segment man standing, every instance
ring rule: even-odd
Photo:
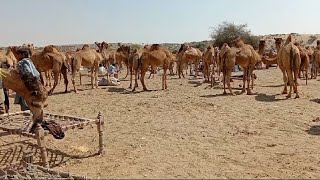
[[[21,48],[16,52],[18,53],[18,57],[17,70],[21,76],[22,79],[25,78],[26,74],[28,76],[30,76],[30,74],[34,77],[40,80],[40,74],[36,69],[30,58],[30,53],[29,49],[25,48]],[[24,99],[20,95],[16,94],[14,104],[20,104],[21,110],[22,111],[30,110],[27,104]],[[25,84],[28,89],[29,89],[28,84]]]

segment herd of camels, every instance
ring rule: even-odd
[[[148,90],[145,83],[145,75],[148,70],[155,71],[156,68],[161,67],[163,71],[162,80],[162,90],[167,89],[167,69],[171,75],[175,74],[173,69],[176,65],[176,72],[179,77],[185,77],[184,71],[188,69],[188,64],[194,64],[195,78],[199,75],[198,64],[203,63],[203,73],[205,80],[210,82],[214,85],[217,77],[222,73],[223,93],[226,94],[226,86],[232,95],[235,95],[230,85],[231,75],[236,64],[242,67],[243,73],[243,80],[242,93],[252,94],[252,90],[254,85],[254,69],[263,67],[261,65],[263,62],[267,67],[273,64],[277,65],[283,74],[284,88],[282,94],[287,94],[288,99],[291,97],[292,91],[296,94],[295,98],[299,98],[297,78],[301,78],[301,73],[308,82],[308,70],[311,62],[313,66],[311,74],[312,78],[317,77],[320,60],[320,41],[318,41],[316,48],[305,47],[294,42],[292,35],[289,35],[287,39],[275,38],[275,42],[277,54],[265,53],[265,41],[261,39],[258,50],[254,49],[251,45],[245,44],[241,37],[237,38],[229,45],[225,43],[221,48],[208,45],[204,52],[187,44],[182,44],[178,51],[171,52],[166,48],[158,44],[147,45],[139,49],[132,49],[128,46],[119,44],[117,49],[110,52],[108,49],[111,45],[105,42],[100,43],[96,42],[97,50],[85,44],[82,48],[72,52],[61,52],[56,46],[52,45],[44,47],[42,51],[37,51],[32,44],[24,44],[23,46],[31,51],[31,59],[38,71],[41,72],[41,83],[36,89],[32,90],[26,88],[18,73],[14,68],[17,62],[18,57],[17,52],[18,47],[14,46],[8,47],[6,51],[1,49],[0,54],[1,64],[6,64],[12,67],[2,76],[4,87],[11,89],[24,97],[34,116],[33,120],[40,118],[43,112],[42,109],[46,104],[47,96],[52,94],[59,82],[59,77],[64,76],[65,92],[68,92],[68,72],[71,72],[71,79],[73,86],[73,90],[77,93],[77,88],[75,82],[75,78],[81,67],[87,67],[91,68],[91,83],[93,89],[98,86],[97,81],[99,65],[117,64],[120,68],[124,65],[127,67],[127,73],[125,78],[130,74],[130,87],[134,92],[138,86],[139,77],[144,91]],[[47,92],[44,86],[51,86],[50,81],[51,76],[55,80],[51,89]],[[288,84],[289,85],[289,93],[287,89]],[[133,75],[135,80],[133,85]]]

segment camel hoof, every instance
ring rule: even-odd
[[[135,88],[134,89],[133,87],[132,92],[135,92]]]
[[[223,94],[224,95],[228,94],[224,91]]]
[[[287,94],[287,91],[283,91],[282,94]]]
[[[78,94],[78,90],[74,90],[75,93]]]
[[[150,91],[146,88],[143,88],[143,91]]]
[[[291,98],[291,95],[287,95],[286,98]]]
[[[253,93],[251,92],[247,92],[247,95],[253,95]]]
[[[297,94],[295,98],[296,99],[300,98],[299,94],[298,96]]]
[[[132,87],[131,84],[128,88],[129,89],[133,88]]]

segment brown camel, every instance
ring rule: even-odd
[[[307,86],[308,77],[308,73],[310,62],[309,55],[307,54],[307,50],[298,43],[295,43],[295,46],[297,46],[300,52],[300,57],[301,61],[299,73],[299,78],[301,78],[301,73],[305,72],[306,84]]]
[[[91,67],[91,84],[93,89],[96,87],[98,87],[97,80],[98,76],[98,72],[99,64],[102,59],[102,55],[95,50],[96,49],[91,49],[88,45],[84,45],[82,49],[75,53],[74,58],[73,56],[71,64],[72,74],[72,81],[74,89],[74,90],[77,94],[76,84],[75,86],[75,80],[76,72],[79,72],[81,66],[87,67]]]
[[[10,48],[8,48],[6,52],[4,50],[0,50],[0,63],[5,63],[11,67],[15,67],[17,62],[17,60]]]
[[[94,43],[97,45],[98,49],[98,51],[101,55],[103,59],[102,58],[101,63],[105,66],[109,65],[109,61],[108,63],[109,57],[109,52],[107,50],[110,46],[111,48],[111,44],[107,43],[104,40],[102,43],[96,42]]]
[[[24,129],[28,131],[29,131],[35,122],[36,123],[41,122],[43,119],[43,108],[47,106],[47,102],[46,102],[48,95],[48,94],[45,88],[41,83],[41,82],[36,80],[32,77],[28,77],[28,78],[27,82],[24,82],[19,74],[16,69],[7,70],[1,68],[1,75],[4,87],[10,89],[14,91],[24,98],[33,115],[33,123],[29,123],[31,124]]]
[[[126,79],[129,73],[129,62],[130,50],[130,46],[122,45],[120,45],[118,49],[117,49],[115,53],[115,57],[116,61],[119,66],[119,70],[122,68],[122,64],[125,64],[127,68],[127,72],[125,78],[123,79]]]
[[[227,94],[226,91],[226,83],[227,85],[229,90],[232,95],[235,95],[232,90],[231,87],[230,83],[231,79],[231,75],[234,67],[236,63],[236,58],[237,54],[239,51],[240,50],[232,46],[231,48],[225,43],[222,47],[219,54],[220,56],[220,68],[223,74],[223,84],[224,90],[223,94]]]
[[[57,48],[53,45],[49,45],[44,48],[41,52],[35,52],[34,49],[29,49],[31,52],[31,59],[37,69],[40,73],[42,72],[46,72],[52,70],[52,71],[54,75],[54,83],[53,87],[49,90],[49,95],[51,95],[58,84],[58,83],[60,72],[63,74],[65,86],[65,94],[67,91],[68,82],[67,73],[67,66],[65,60]],[[41,76],[43,84],[43,77],[42,78]],[[40,75],[43,76],[43,75],[44,74]]]
[[[313,72],[315,80],[317,78],[320,65],[320,41],[317,41],[317,46],[314,51],[313,60],[314,58],[313,67],[314,67]]]
[[[181,73],[184,79],[185,77],[183,73],[183,68],[188,65],[189,62],[192,65],[193,62],[195,65],[195,78],[197,78],[198,74],[198,66],[200,62],[201,56],[202,58],[202,53],[198,48],[194,48],[186,44],[181,44],[181,46],[179,50],[177,55],[178,69],[179,78],[181,78]]]
[[[294,88],[294,92],[296,93],[296,97],[294,98],[299,98],[298,87],[297,89],[298,84],[297,80],[299,73],[301,61],[300,52],[298,48],[298,47],[293,44],[291,35],[289,35],[285,43],[280,49],[278,52],[278,64],[283,74],[284,88],[282,94],[287,94],[287,88],[288,81],[289,79],[290,90],[288,95],[287,96],[287,98],[291,98],[292,88]]]
[[[203,59],[202,57],[204,64],[204,74],[205,80],[206,82],[210,82],[210,72],[211,70],[214,76],[214,67],[216,63],[215,60],[215,50],[212,45],[208,45],[208,46],[205,51],[203,55]],[[210,69],[210,66],[213,65],[213,69]],[[215,78],[211,79],[214,80],[214,79]]]
[[[246,92],[245,91],[245,83],[247,80],[247,94],[250,95],[251,95],[250,80],[252,83],[252,87],[253,89],[254,81],[254,73],[253,75],[254,66],[255,66],[257,62],[261,61],[261,59],[260,55],[256,52],[252,46],[244,43],[241,37],[240,37],[235,40],[234,39],[235,47],[239,49],[239,50],[236,55],[236,64],[240,65],[242,67],[243,71],[243,86],[242,93]]]
[[[128,66],[130,71],[130,83],[129,87],[131,90],[132,86],[133,74],[135,75],[135,86],[134,88],[138,87],[138,83],[140,67],[141,67],[141,62],[140,57],[141,59],[142,54],[150,48],[148,45],[146,45],[142,48],[138,49],[134,49],[130,54],[129,58],[129,62]]]
[[[140,58],[141,64],[140,63],[141,77],[141,81],[143,88],[144,91],[148,91],[148,90],[145,85],[144,78],[149,66],[153,67],[157,67],[162,66],[163,70],[162,81],[162,88],[163,90],[167,89],[166,73],[171,60],[172,60],[172,55],[170,51],[162,47],[158,44],[153,44],[149,49],[144,51]],[[133,90],[134,92],[137,85],[136,83]]]
[[[266,41],[264,40],[260,40],[259,42],[258,53],[261,57],[264,56],[265,52],[265,47]],[[262,69],[262,61],[258,61],[260,62],[257,62],[256,66],[258,69]]]

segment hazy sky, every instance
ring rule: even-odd
[[[1,2],[0,19],[1,24],[0,33],[0,46],[16,45],[20,45],[24,43],[31,42],[38,46],[53,44],[94,43],[94,41],[121,42],[149,43],[176,42],[183,42],[205,40],[209,39],[210,27],[214,27],[223,21],[229,21],[237,24],[246,22],[254,34],[287,33],[291,32],[302,33],[320,33],[320,15],[319,10],[320,4],[320,0],[49,0],[5,0]]]

